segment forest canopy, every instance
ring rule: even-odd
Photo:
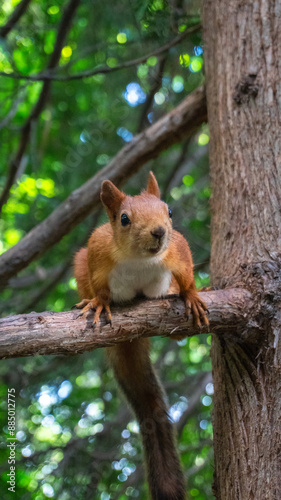
[[[123,147],[166,115],[204,83],[203,47],[199,1],[124,1],[109,3],[95,1],[3,0],[0,10],[0,149],[0,254],[4,254],[51,214],[65,199],[107,165]],[[15,388],[17,419],[17,495],[23,499],[108,499],[148,498],[137,423],[117,390],[112,371],[108,368],[102,350],[75,356],[40,356],[1,362],[0,404],[1,410],[1,499],[9,499],[11,495],[7,489],[7,397],[8,389]],[[210,412],[213,391],[209,355],[210,336],[197,336],[177,342],[159,338],[153,340],[151,356],[168,394],[170,406],[169,414],[178,429],[180,453],[190,496],[198,500],[211,500],[212,464],[212,430]],[[163,198],[173,211],[173,225],[188,239],[194,258],[197,287],[209,285],[209,220],[208,127],[203,118],[202,123],[192,135],[174,140],[173,145],[153,159],[148,157],[144,166],[136,173],[133,167],[128,180],[122,188],[132,196],[145,187],[148,171],[152,169],[158,179]],[[9,280],[8,286],[1,292],[0,316],[31,312],[69,310],[77,300],[76,284],[72,272],[72,260],[76,250],[85,245],[92,230],[107,220],[104,211],[99,207],[86,214],[82,221],[38,259]]]

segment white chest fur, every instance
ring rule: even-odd
[[[114,302],[121,302],[130,300],[135,297],[139,293],[143,293],[146,297],[153,298],[160,297],[166,294],[168,291],[171,279],[171,272],[165,269],[162,263],[161,257],[155,257],[139,259],[131,259],[118,263],[109,275],[109,286],[112,298]]]

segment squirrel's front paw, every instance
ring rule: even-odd
[[[94,327],[99,324],[100,324],[100,316],[102,311],[105,310],[106,316],[106,322],[111,324],[111,314],[110,307],[108,304],[104,304],[98,297],[95,297],[91,299],[84,299],[79,303],[77,303],[74,307],[82,310],[80,312],[77,316],[77,318],[82,316],[86,318],[90,310],[95,310],[95,312],[92,325]]]
[[[192,313],[194,324],[198,327],[206,326],[210,324],[209,323],[207,316],[208,309],[204,301],[201,299],[196,291],[194,293],[193,291],[187,293],[184,299],[185,302],[186,314],[188,317]]]

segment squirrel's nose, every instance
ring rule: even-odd
[[[165,234],[165,229],[162,227],[160,226],[151,231],[152,236],[158,239],[159,241]]]

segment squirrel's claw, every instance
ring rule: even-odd
[[[96,309],[97,305],[95,299],[90,300],[86,299],[85,299],[77,306],[81,306],[77,308],[81,309],[81,310],[77,316],[77,318],[82,316],[85,317],[87,316],[88,312],[92,309]]]
[[[106,321],[108,325],[109,323],[111,327],[112,325],[112,319],[110,307],[109,305],[105,305],[104,307],[106,314]]]
[[[199,296],[196,292],[192,292],[187,295],[184,299],[185,305],[185,314],[188,319],[192,313],[193,319],[193,324],[197,327],[201,329],[205,326],[209,325],[208,317],[205,315],[209,312],[205,303]],[[183,334],[178,334],[176,333],[171,335],[171,339],[172,338],[179,341],[187,336]]]
[[[95,313],[93,321],[93,328],[94,328],[98,325],[100,325],[100,316],[103,310],[105,311],[106,320],[106,324],[110,324],[112,327],[111,314],[110,306],[107,304],[98,304],[95,309]]]
[[[99,322],[100,324],[100,315],[104,307],[102,304],[100,304],[96,306],[96,308],[93,321],[93,327],[95,327]]]
[[[111,314],[110,307],[108,304],[104,304],[97,298],[99,297],[95,297],[92,299],[84,299],[79,303],[74,306],[76,308],[81,310],[77,316],[77,318],[81,317],[81,316],[86,318],[90,310],[95,310],[92,326],[94,329],[99,323],[100,325],[100,316],[103,310],[105,310],[106,316],[106,322],[111,324]]]
[[[71,309],[74,309],[75,308],[84,310],[85,306],[87,306],[89,303],[94,301],[96,299],[83,299],[82,301],[74,305],[73,305]]]
[[[208,309],[204,301],[199,297],[197,293],[192,294],[188,295],[185,300],[186,316],[189,317],[191,312],[192,313],[194,325],[200,328],[204,326],[208,326],[209,322],[207,316]]]

